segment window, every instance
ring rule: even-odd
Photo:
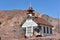
[[[44,33],[46,33],[45,27],[43,27],[44,29]]]
[[[47,35],[49,32],[49,30],[47,26]]]
[[[50,34],[52,34],[52,28],[50,28]]]
[[[30,34],[31,32],[31,27],[27,27],[27,33]]]

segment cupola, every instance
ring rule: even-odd
[[[27,14],[32,17],[34,17],[35,14],[32,12],[34,11],[32,7],[29,7],[27,11],[29,12]]]

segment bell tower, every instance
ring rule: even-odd
[[[28,15],[32,17],[34,16],[33,10],[34,11],[32,7],[28,7],[30,8],[26,11],[28,11]]]
[[[28,13],[27,13],[30,17],[34,17],[36,15],[32,12],[34,11],[31,5],[31,4],[30,2],[30,7],[27,9]]]

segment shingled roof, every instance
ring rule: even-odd
[[[37,17],[33,18],[33,20],[39,24],[40,24],[53,27],[49,22],[41,18]]]

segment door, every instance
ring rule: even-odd
[[[26,27],[26,36],[32,36],[33,34],[33,27]]]

